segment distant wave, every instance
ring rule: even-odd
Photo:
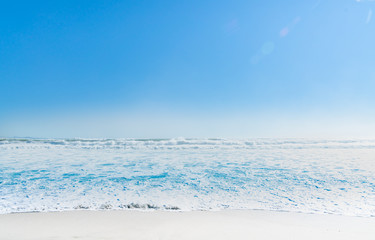
[[[263,148],[270,149],[279,148],[283,149],[320,148],[340,149],[343,148],[375,148],[375,140],[361,140],[355,139],[349,140],[301,139],[233,139],[209,138],[205,139],[183,138],[161,139],[73,139],[45,139],[23,138],[0,138],[0,149],[17,148],[75,148],[98,149],[186,149],[230,149],[256,149]]]

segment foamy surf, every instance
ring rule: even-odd
[[[194,210],[257,209],[314,213],[327,213],[358,216],[375,216],[375,140],[320,140],[298,139],[142,139],[0,139],[0,213],[40,211],[61,211],[85,209],[101,210],[108,209],[174,210],[187,211]]]

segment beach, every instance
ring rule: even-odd
[[[375,152],[375,141],[361,140],[324,140],[250,139],[246,140],[216,139],[143,139],[2,139],[0,143],[1,156],[0,173],[0,240],[91,239],[244,239],[374,239],[375,233],[375,167],[373,159]]]
[[[0,240],[218,240],[222,239],[291,240],[349,240],[375,239],[375,81],[374,60],[375,24],[374,20],[375,0],[325,1],[103,1],[3,1],[0,10],[0,172]]]
[[[375,233],[375,218],[342,216],[338,215],[309,214],[299,213],[256,210],[194,211],[185,212],[177,211],[146,211],[130,210],[92,211],[83,210],[79,211],[6,214],[0,215],[0,239],[4,240],[29,239],[36,239],[40,240],[49,239],[104,239],[108,240],[123,239],[229,239],[330,239],[374,239]]]

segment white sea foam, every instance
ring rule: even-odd
[[[375,140],[320,140],[298,139],[179,139],[103,139],[0,139],[0,213],[35,211],[56,211],[80,209],[171,209],[189,210],[246,209],[264,209],[318,213],[330,213],[361,216],[375,216]]]

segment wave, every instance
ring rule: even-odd
[[[154,139],[66,139],[45,139],[23,138],[0,138],[0,149],[55,148],[74,148],[97,149],[177,149],[175,150],[184,149],[276,149],[314,149],[318,148],[339,149],[346,149],[350,148],[357,149],[370,149],[375,148],[375,140],[353,139],[340,140],[310,139],[236,139],[214,138],[199,139],[191,138]]]

